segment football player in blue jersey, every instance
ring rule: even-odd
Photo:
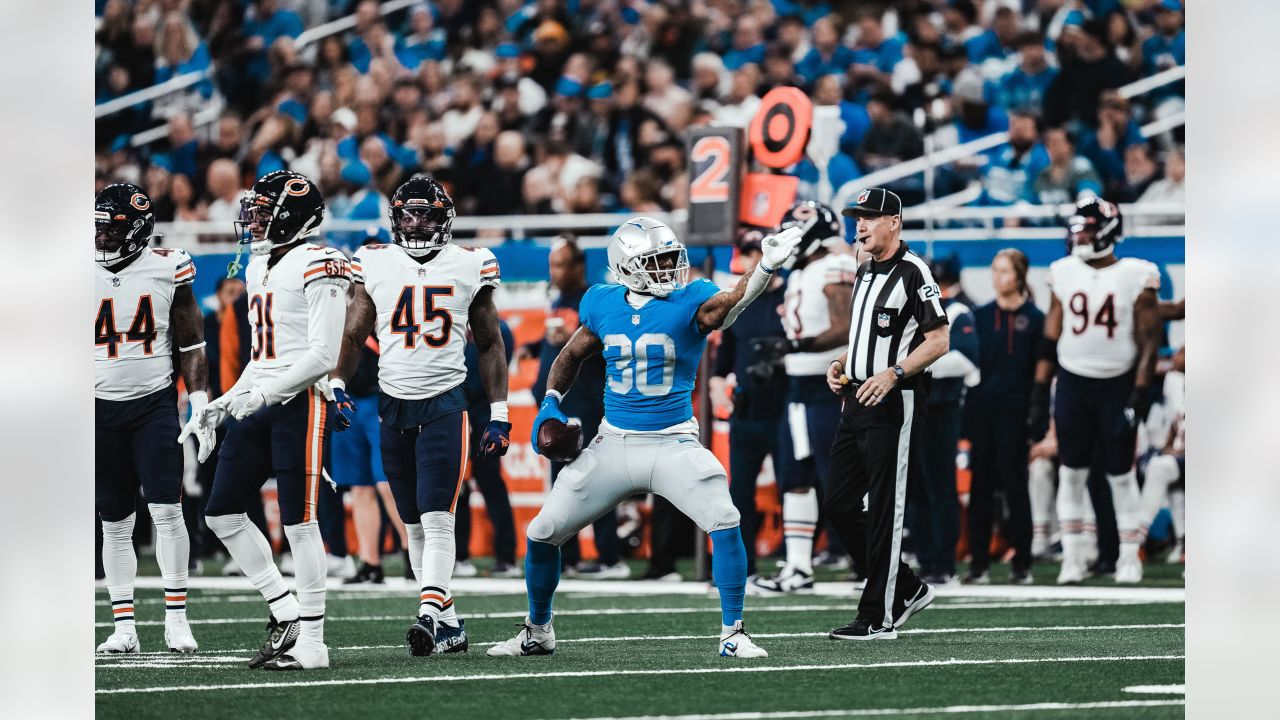
[[[722,291],[709,280],[688,281],[689,266],[686,249],[670,227],[652,218],[638,217],[620,226],[608,247],[609,265],[620,285],[595,285],[584,295],[579,309],[580,325],[551,367],[545,396],[531,431],[538,452],[539,428],[550,419],[568,422],[558,403],[571,386],[584,357],[602,352],[606,367],[605,414],[598,435],[560,474],[539,514],[528,524],[525,568],[530,612],[517,636],[488,650],[494,656],[549,655],[556,649],[551,606],[561,569],[560,545],[629,495],[652,492],[669,500],[710,535],[713,546],[712,576],[721,598],[722,622],[718,653],[730,657],[768,657],[743,630],[742,616],[746,578],[746,556],[739,527],[740,517],[731,500],[725,469],[699,439],[691,395],[708,333],[732,324],[739,314],[766,289],[775,271],[787,262],[804,232],[799,227],[786,230],[763,240],[763,260],[731,289]]]

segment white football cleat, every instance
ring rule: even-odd
[[[1143,577],[1143,565],[1141,561],[1138,557],[1134,556],[1129,558],[1121,557],[1117,562],[1114,579],[1117,584],[1136,584],[1141,582]]]
[[[487,655],[497,657],[506,657],[552,655],[555,649],[555,635],[551,620],[545,625],[534,625],[530,618],[526,617],[520,630],[514,638],[492,647],[487,651]]]
[[[198,646],[186,618],[185,617],[172,620],[166,619],[165,630],[164,634],[167,648],[172,652],[185,654],[196,653]]]
[[[738,620],[731,628],[727,626],[723,627],[718,649],[718,655],[725,657],[755,658],[768,657],[767,651],[757,645],[744,630],[743,621]]]
[[[1068,557],[1064,554],[1060,571],[1057,580],[1057,585],[1076,584],[1082,583],[1086,576],[1087,569],[1083,560]]]
[[[136,635],[137,634],[117,631],[110,636],[102,643],[97,648],[96,652],[102,654],[111,654],[122,653],[135,654],[140,652],[140,644]]]
[[[291,650],[265,663],[263,667],[268,670],[304,670],[329,668],[329,659],[327,646],[321,643],[300,640]]]

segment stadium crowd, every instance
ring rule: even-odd
[[[97,189],[122,180],[146,187],[161,221],[235,221],[241,191],[266,172],[288,167],[317,181],[333,219],[382,221],[391,192],[414,173],[427,172],[449,187],[461,215],[666,211],[687,206],[685,129],[706,123],[746,126],[768,89],[799,86],[819,105],[837,106],[846,126],[829,170],[833,186],[923,154],[927,135],[936,149],[1008,130],[1011,143],[945,169],[937,178],[938,195],[981,183],[976,204],[1063,203],[1094,193],[1118,202],[1182,200],[1184,169],[1178,133],[1144,139],[1140,126],[1183,107],[1180,82],[1131,99],[1116,91],[1128,83],[1184,63],[1183,4],[1178,0],[915,0],[890,3],[828,3],[821,0],[715,0],[656,2],[599,0],[437,0],[388,13],[371,0],[98,0],[97,102],[102,104],[189,73],[207,72],[201,80],[178,91],[97,119]],[[206,328],[212,358],[220,340],[245,352],[243,284],[233,280],[219,284],[219,309]],[[679,548],[656,536],[650,577],[670,577]],[[807,158],[786,171],[800,178],[799,199],[815,199],[819,171]],[[303,31],[354,14],[352,28],[308,40]],[[892,184],[909,205],[925,195],[919,176]],[[674,536],[685,527],[658,507],[653,522]],[[134,136],[160,125],[166,134],[155,142],[134,144]],[[619,560],[611,547],[604,562],[585,574],[607,573]],[[565,250],[551,262],[581,263],[580,252]],[[340,528],[325,534],[337,558]],[[213,372],[211,387],[232,385]],[[219,545],[206,534],[206,552]]]

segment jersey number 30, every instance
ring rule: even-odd
[[[142,295],[139,299],[132,323],[127,332],[121,333],[116,330],[114,298],[105,298],[101,300],[95,323],[95,342],[97,346],[106,346],[109,359],[118,357],[120,344],[125,341],[141,343],[144,355],[151,355],[153,351],[153,344],[158,335],[155,322],[152,300],[150,295]]]
[[[634,342],[625,334],[608,334],[603,339],[606,355],[609,347],[619,347],[619,353],[609,374],[608,387],[613,393],[626,394],[635,386],[644,396],[664,396],[670,392],[674,383],[675,343],[669,335],[658,333],[644,333]],[[651,348],[660,348],[662,353],[660,378],[655,384],[650,378]]]

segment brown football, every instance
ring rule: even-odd
[[[571,419],[567,424],[552,417],[544,421],[539,428],[537,442],[542,455],[555,462],[567,463],[573,460],[582,450],[584,437],[581,425],[576,419]]]

